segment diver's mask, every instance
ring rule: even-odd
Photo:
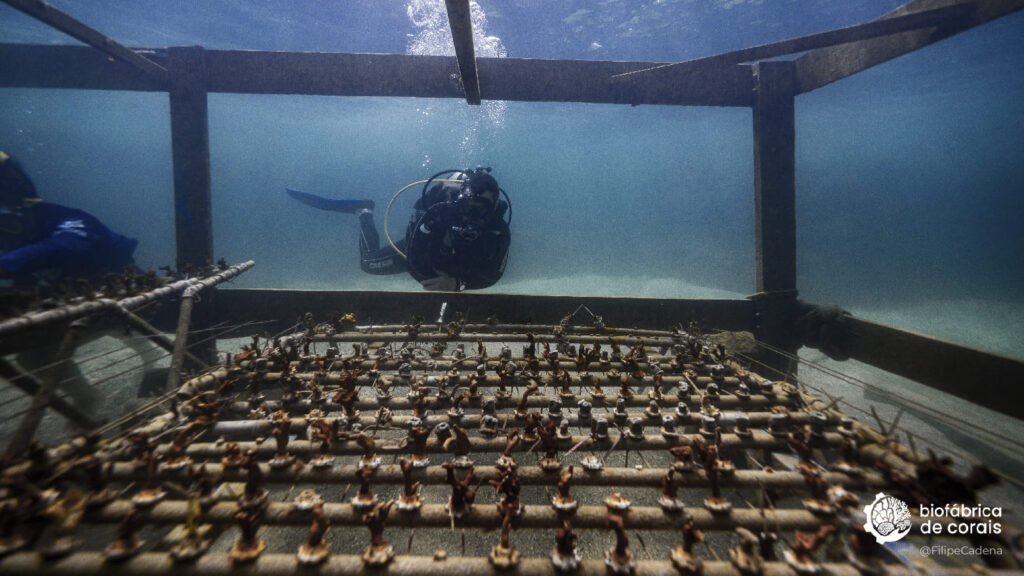
[[[494,211],[494,199],[482,194],[475,194],[467,185],[455,200],[456,207],[460,218],[464,221],[469,222],[485,222]]]
[[[465,173],[467,177],[463,183],[459,193],[455,200],[455,204],[459,215],[463,222],[481,224],[489,220],[495,210],[499,192],[496,180],[484,171],[486,170],[479,168],[475,170],[467,170]]]

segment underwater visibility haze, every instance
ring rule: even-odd
[[[479,107],[455,99],[331,97],[212,94],[208,97],[215,253],[232,263],[253,258],[258,266],[236,283],[243,286],[331,289],[420,289],[412,278],[365,276],[359,268],[355,217],[307,209],[285,196],[286,186],[336,198],[367,198],[376,201],[378,224],[393,193],[407,184],[448,168],[489,166],[513,202],[512,242],[507,273],[489,292],[668,297],[742,297],[754,291],[754,199],[751,113],[749,109],[486,101]],[[1013,14],[796,98],[798,287],[803,300],[837,303],[857,314],[1024,358],[1024,108],[1024,14]],[[167,94],[2,88],[0,92],[0,148],[11,151],[33,176],[43,198],[89,210],[114,229],[141,240],[135,259],[145,268],[174,263],[173,191]],[[601,1],[477,0],[471,3],[477,56],[673,62],[862,23],[902,5],[901,0],[605,0]],[[206,48],[454,55],[443,0],[316,1],[250,0],[110,2],[83,0],[53,4],[125,45],[136,47],[201,45]],[[71,44],[78,42],[6,6],[0,6],[0,42]],[[415,194],[397,200],[389,229],[403,230]]]

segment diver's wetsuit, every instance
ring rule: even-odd
[[[29,209],[34,223],[23,232],[6,238],[6,251],[0,255],[0,268],[12,278],[29,279],[33,275],[46,272],[62,277],[90,277],[109,271],[120,271],[126,266],[134,265],[132,256],[138,241],[113,232],[92,215],[82,210],[44,202],[40,202]]]
[[[454,289],[481,289],[494,284],[503,276],[511,235],[504,217],[508,205],[502,200],[485,223],[473,229],[463,226],[452,204],[439,201],[424,209],[425,197],[416,202],[415,216],[408,226],[405,238],[396,243],[398,248],[408,256],[406,261],[389,245],[381,247],[379,235],[375,227],[372,213],[360,214],[361,237],[360,242],[361,266],[364,272],[380,275],[396,274],[408,271],[415,279],[426,286],[433,280],[446,276],[454,279]],[[437,195],[428,193],[433,199]]]

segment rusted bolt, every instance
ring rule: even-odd
[[[644,419],[637,417],[629,418],[629,437],[636,440],[644,440]]]
[[[718,429],[718,420],[708,415],[702,415],[701,418],[700,434],[707,438],[714,438]]]
[[[587,424],[590,422],[592,415],[592,405],[589,401],[583,400],[578,401],[578,419],[580,424]]]
[[[750,419],[748,415],[742,413],[737,415],[735,422],[735,433],[739,436],[744,438],[749,437],[753,434],[750,429]]]

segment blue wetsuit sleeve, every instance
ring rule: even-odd
[[[76,230],[72,232],[58,230],[53,235],[38,242],[20,247],[0,255],[0,266],[9,276],[16,276],[53,268],[61,268],[72,262],[76,257],[86,252],[97,240],[96,235]]]

